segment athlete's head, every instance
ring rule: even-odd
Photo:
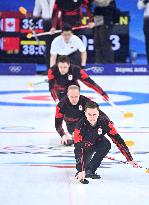
[[[62,36],[65,42],[68,43],[70,39],[71,38],[73,33],[72,34],[72,29],[70,25],[69,24],[65,24],[62,29]]]
[[[70,102],[72,105],[76,105],[79,101],[80,94],[80,90],[79,86],[75,85],[71,85],[68,87],[67,94],[68,98]]]
[[[68,56],[59,56],[58,59],[58,68],[61,75],[64,75],[68,73],[70,65],[70,60]]]
[[[90,101],[92,102],[88,102],[86,105],[85,110],[85,115],[89,123],[93,126],[95,126],[97,122],[97,120],[99,116],[99,107],[97,103]]]

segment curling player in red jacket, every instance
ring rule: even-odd
[[[62,99],[67,93],[67,89],[70,85],[74,84],[79,85],[78,83],[78,79],[79,80],[102,96],[105,101],[109,101],[109,97],[105,91],[89,77],[89,75],[80,67],[70,64],[69,57],[65,56],[60,56],[58,59],[58,63],[51,68],[49,69],[48,74],[49,86],[49,90],[55,102],[58,103],[60,99]]]
[[[87,103],[91,101],[90,99],[82,95],[80,95],[80,90],[79,86],[75,85],[70,85],[68,88],[67,95],[58,103],[56,107],[55,122],[55,127],[58,133],[61,137],[61,140],[62,144],[68,145],[72,145],[73,143],[73,133],[76,125],[83,116],[84,118],[84,114],[85,108]],[[63,121],[65,121],[66,122],[67,132],[64,131],[63,125]],[[108,118],[105,113],[100,110],[100,115],[101,115],[108,119]]]
[[[103,159],[107,154],[111,148],[111,144],[110,141],[105,137],[106,133],[116,145],[120,151],[125,157],[130,164],[134,167],[138,167],[138,163],[134,161],[128,148],[124,141],[119,134],[115,128],[114,124],[108,119],[110,118],[106,118],[100,114],[99,105],[94,102],[90,102],[86,104],[85,113],[85,117],[83,118],[78,122],[74,131],[74,140],[75,150],[74,150],[76,162],[76,167],[77,171],[76,178],[84,184],[90,182],[84,178],[101,179],[100,175],[95,173],[97,169],[100,165]]]

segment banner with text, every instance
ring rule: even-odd
[[[141,65],[125,64],[87,64],[86,69],[87,73],[90,75],[149,75],[149,65]]]

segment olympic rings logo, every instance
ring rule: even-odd
[[[9,70],[13,73],[18,73],[22,70],[22,66],[12,65],[10,67],[9,65]]]
[[[90,70],[94,73],[103,73],[104,71],[104,67],[100,66],[92,66],[94,67],[87,68],[86,71],[90,71]]]
[[[102,73],[104,71],[104,67],[100,67],[96,66],[98,67],[93,67],[93,72],[98,73]]]

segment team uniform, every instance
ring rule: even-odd
[[[90,102],[90,99],[82,95],[80,95],[79,102],[78,101],[77,105],[72,105],[69,100],[67,96],[66,96],[60,101],[56,107],[55,123],[55,127],[57,131],[61,137],[65,134],[64,130],[62,126],[63,120],[66,122],[67,129],[69,133],[70,134],[72,135],[74,131],[76,124],[84,115],[85,107],[88,102]],[[100,114],[108,119],[108,118],[104,112],[100,111]]]
[[[62,28],[64,24],[68,24],[72,26],[73,27],[80,26],[82,25],[82,21],[81,21],[83,17],[82,8],[82,7],[86,9],[87,15],[88,17],[89,15],[89,19],[90,23],[92,20],[92,16],[90,11],[88,7],[89,3],[89,1],[87,0],[65,0],[65,2],[64,4],[64,0],[56,0],[55,8],[54,11],[55,11],[53,17],[53,27],[56,28],[58,27]]]
[[[81,39],[75,35],[72,35],[69,41],[69,42],[66,43],[61,35],[57,37],[52,41],[50,53],[54,55],[61,56],[61,55],[65,55],[69,56],[70,60],[71,63],[74,64],[81,65],[81,57],[80,53],[87,51]]]
[[[90,124],[85,117],[80,120],[76,127],[74,131],[74,140],[75,150],[74,150],[76,162],[76,169],[80,172],[84,171],[84,169],[86,173],[89,170],[94,173],[100,165],[102,160],[106,156],[109,151],[111,147],[110,141],[105,137],[106,133],[112,140],[116,145],[122,154],[126,157],[127,161],[132,161],[133,159],[129,151],[129,150],[124,141],[118,133],[115,128],[113,122],[110,121],[109,118],[99,115],[97,122],[97,123],[93,128]]]
[[[102,88],[94,82],[84,70],[77,66],[71,64],[69,68],[69,70],[67,74],[63,75],[60,74],[59,69],[57,65],[53,66],[48,72],[49,88],[49,90],[54,100],[54,101],[62,99],[67,93],[67,88],[71,85],[80,85],[78,84],[78,80],[79,80],[89,87],[91,88],[101,95],[106,99],[108,99],[106,92],[104,92]]]

